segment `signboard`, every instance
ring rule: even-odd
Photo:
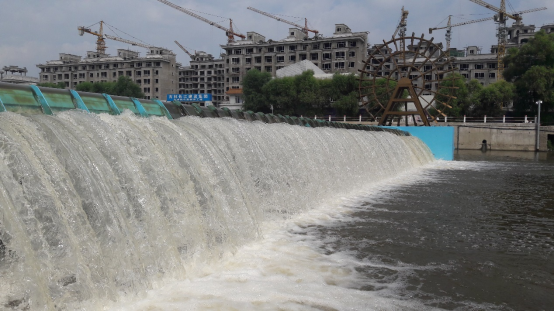
[[[212,94],[168,94],[167,97],[167,101],[174,101],[174,100],[178,101],[199,102],[212,101]]]

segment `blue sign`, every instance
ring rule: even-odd
[[[173,100],[180,101],[200,102],[202,101],[212,101],[212,94],[168,94],[167,97],[167,101],[175,101]]]

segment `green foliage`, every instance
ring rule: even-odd
[[[126,96],[131,97],[140,98],[144,98],[144,94],[141,90],[140,86],[132,81],[129,77],[124,76],[120,76],[116,82],[100,82],[96,83],[88,82],[83,82],[77,85],[75,89],[78,91],[86,92],[101,93],[106,93],[112,95]]]
[[[515,48],[510,49],[504,60],[506,67],[504,74],[505,79],[514,83],[515,87],[514,110],[518,115],[529,114],[537,111],[537,107],[534,102],[540,99],[544,102],[541,107],[544,113],[540,115],[546,119],[554,119],[554,34],[547,34],[542,30],[519,49]]]
[[[144,94],[141,89],[139,85],[133,82],[130,77],[124,76],[120,76],[115,84],[112,88],[113,95],[125,96],[139,98],[144,98]]]
[[[463,115],[464,109],[470,103],[467,103],[469,92],[464,78],[459,73],[451,73],[441,81],[435,98],[437,107],[441,110],[441,112],[449,116],[457,117]],[[447,103],[451,108],[445,106],[439,103]]]
[[[43,82],[45,83],[38,83],[37,86],[40,87],[56,88],[60,89],[64,89],[66,87],[64,82],[53,83],[47,82]]]
[[[358,113],[358,81],[356,75],[345,75],[335,74],[332,79],[315,79],[313,71],[309,70],[297,76],[271,79],[270,73],[262,73],[254,69],[247,73],[243,81],[243,93],[245,97],[244,110],[260,111],[266,113],[271,111],[271,105],[275,114],[292,115],[298,116],[303,115],[325,115],[333,108],[340,114],[352,115]]]
[[[258,112],[262,112],[267,113],[271,112],[270,104],[269,103],[266,94],[262,92],[262,88],[271,80],[271,74],[266,72],[261,72],[256,69],[250,69],[246,74],[243,79],[243,88],[244,102],[243,109]]]

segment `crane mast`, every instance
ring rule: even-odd
[[[175,40],[174,42],[187,54],[192,58],[190,59],[194,59],[194,55],[192,54],[177,41]]]
[[[246,8],[255,12],[266,16],[277,20],[296,27],[300,28],[308,38],[309,36],[309,32],[313,32],[317,38],[319,31],[310,29],[309,30],[308,25],[307,18],[305,18],[305,26],[300,25],[281,18],[266,12],[250,7]]]
[[[97,36],[97,52],[101,54],[105,54],[106,48],[107,48],[105,44],[103,32],[103,21],[100,21],[100,27],[99,32],[95,32],[93,31],[89,28],[82,26],[78,27],[80,37],[81,36],[83,36],[85,32],[93,35]]]
[[[234,37],[236,36],[241,38],[243,39],[247,38],[245,36],[239,33],[234,32],[232,23],[232,19],[230,19],[230,26],[231,27],[227,28],[209,20],[205,18],[186,9],[172,3],[172,2],[165,0],[156,0],[171,7],[196,18],[209,24],[225,31],[228,37],[228,42],[231,43],[235,41]]]
[[[407,18],[409,14],[409,11],[405,10],[404,9],[404,5],[401,10],[401,19],[392,37],[394,38],[399,32],[399,34],[400,37],[404,37],[407,29]]]
[[[497,54],[498,59],[497,74],[499,80],[503,79],[504,64],[503,59],[505,55],[506,46],[507,42],[507,32],[506,21],[510,18],[516,21],[516,22],[520,22],[522,18],[519,14],[533,12],[547,9],[545,7],[528,10],[517,13],[513,15],[506,13],[505,0],[501,0],[500,8],[492,5],[481,0],[469,0],[472,2],[487,8],[497,13],[499,13],[493,17],[497,25],[498,51]]]

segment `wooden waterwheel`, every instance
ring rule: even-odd
[[[445,116],[444,108],[451,108],[450,101],[456,98],[449,93],[457,87],[443,85],[441,82],[458,78],[446,76],[450,73],[457,70],[452,64],[453,58],[449,56],[449,51],[442,51],[441,47],[433,42],[433,37],[429,40],[425,39],[423,34],[417,38],[412,32],[411,36],[393,38],[374,47],[360,72],[359,81],[359,93],[360,105],[364,107],[373,120],[379,121],[379,125],[392,125],[394,121],[399,127],[402,122],[406,125],[424,125],[428,126],[440,116]]]

